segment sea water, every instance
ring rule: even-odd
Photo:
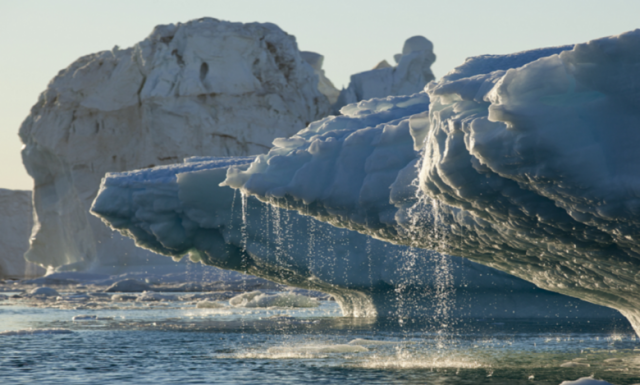
[[[451,326],[443,331],[441,323],[431,318],[407,320],[403,322],[342,317],[338,303],[321,298],[316,308],[246,308],[229,306],[228,298],[235,293],[156,293],[145,297],[139,293],[108,294],[72,287],[57,288],[60,296],[35,298],[26,297],[17,285],[14,293],[8,285],[0,302],[0,383],[94,384],[127,383],[171,384],[177,383],[265,384],[553,384],[589,376],[621,385],[640,382],[640,342],[628,325],[617,320],[601,322],[566,322],[555,319],[541,320],[467,319],[450,322]],[[200,309],[195,306],[204,298],[219,302],[224,307],[216,309]]]

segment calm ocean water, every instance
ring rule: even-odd
[[[322,301],[318,308],[245,308],[197,309],[193,297],[168,293],[164,301],[112,301],[110,297],[85,292],[61,292],[61,298],[44,300],[9,298],[0,301],[0,383],[93,384],[361,384],[554,384],[591,375],[618,385],[640,383],[640,342],[626,323],[619,320],[575,323],[490,320],[452,320],[446,327],[431,320],[407,320],[400,326],[397,321],[381,322],[343,318],[335,301]]]

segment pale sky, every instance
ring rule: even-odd
[[[634,0],[507,0],[439,0],[403,0],[383,1],[325,0],[312,2],[305,0],[117,0],[103,1],[81,0],[0,0],[0,91],[0,188],[32,189],[32,180],[23,168],[20,155],[21,143],[17,135],[21,123],[55,74],[83,55],[111,48],[115,45],[125,48],[143,40],[155,25],[182,22],[207,16],[224,20],[244,22],[272,22],[296,37],[300,49],[318,52],[325,56],[324,67],[326,74],[338,88],[347,85],[351,74],[370,69],[383,58],[393,64],[393,55],[400,52],[405,38],[421,34],[433,42],[437,59],[432,68],[437,79],[462,62],[466,57],[484,54],[501,54],[548,46],[576,43],[640,28],[640,1]]]

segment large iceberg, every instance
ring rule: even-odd
[[[382,97],[412,94],[420,92],[427,83],[435,79],[430,67],[435,61],[436,57],[433,51],[433,44],[423,36],[413,36],[405,41],[401,54],[395,55],[397,66],[391,66],[385,61],[380,62],[374,69],[358,73],[351,76],[349,86],[341,91],[336,101],[333,105],[334,112],[338,112],[343,106],[365,100]]]
[[[27,262],[24,258],[24,254],[28,248],[33,221],[32,216],[31,191],[0,189],[0,279],[7,278],[13,278],[13,279],[39,276],[44,274],[45,270],[34,264]]]
[[[51,268],[86,268],[96,263],[117,269],[125,266],[170,263],[167,259],[134,247],[133,242],[110,230],[88,212],[104,173],[175,163],[188,156],[238,156],[264,153],[270,148],[273,138],[291,135],[330,112],[330,103],[318,90],[319,78],[301,56],[294,37],[270,23],[233,23],[207,18],[183,23],[157,26],[148,38],[127,49],[115,48],[82,57],[60,72],[41,95],[20,129],[20,136],[25,146],[22,153],[25,167],[34,180],[33,198],[36,224],[26,259]]]
[[[254,161],[254,157],[214,158],[195,157],[180,164],[130,172],[107,174],[92,208],[109,226],[134,239],[138,246],[178,258],[190,253],[191,260],[227,269],[240,271],[288,285],[331,293],[341,306],[344,315],[403,318],[417,316],[432,316],[442,321],[451,317],[575,319],[585,317],[610,319],[617,316],[615,311],[539,289],[525,281],[458,257],[449,257],[421,249],[392,245],[353,231],[338,228],[292,211],[281,209],[240,193],[220,184],[226,177],[229,166],[243,171]],[[408,153],[416,152],[409,146]]]
[[[387,241],[459,255],[528,280],[539,287],[619,310],[640,333],[640,267],[640,174],[638,170],[640,134],[640,30],[576,45],[505,55],[474,58],[416,95],[366,101],[343,108],[344,116],[321,119],[287,140],[282,140],[265,156],[259,156],[247,170],[230,169],[226,183],[273,205],[290,208],[338,226],[353,229]],[[421,157],[413,156],[410,147],[421,149]],[[416,107],[431,99],[430,109]]]

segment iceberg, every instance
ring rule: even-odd
[[[246,170],[231,167],[225,183],[272,205],[293,209],[337,226],[352,229],[382,240],[461,256],[527,280],[539,287],[619,310],[640,333],[639,259],[640,175],[637,168],[640,118],[640,29],[572,46],[537,50],[508,55],[475,58],[415,95],[365,101],[342,108],[343,116],[320,119],[289,139],[280,141],[267,155],[259,156]]]
[[[147,38],[127,49],[117,47],[80,58],[58,74],[41,95],[18,132],[24,145],[22,153],[24,165],[34,180],[33,200],[35,223],[29,249],[15,254],[20,256],[26,251],[26,260],[48,268],[62,270],[81,270],[91,268],[102,272],[121,273],[125,267],[152,266],[171,270],[176,264],[168,259],[135,247],[132,241],[111,231],[88,212],[105,173],[175,163],[188,156],[242,156],[267,152],[274,137],[291,135],[330,112],[330,105],[326,97],[318,91],[318,76],[301,56],[294,38],[272,23],[235,23],[204,18],[185,23],[158,25]],[[25,213],[24,223],[32,216]]]
[[[369,99],[390,96],[413,94],[421,91],[426,84],[435,79],[430,67],[435,61],[436,57],[433,51],[433,44],[423,36],[413,36],[405,41],[401,54],[395,55],[397,66],[391,66],[385,59],[379,63],[371,70],[352,75],[348,87],[342,90],[333,104],[334,113],[338,113],[343,106]]]
[[[572,319],[588,317],[610,319],[618,315],[615,311],[539,289],[534,285],[487,267],[456,257],[447,257],[422,249],[393,245],[353,231],[338,228],[297,212],[278,208],[225,186],[220,186],[233,166],[236,173],[245,172],[259,161],[254,157],[206,158],[189,158],[185,163],[127,172],[106,174],[91,211],[112,228],[135,240],[137,245],[174,258],[189,255],[191,260],[225,269],[234,270],[304,289],[321,291],[332,295],[340,305],[345,316],[392,318],[420,317],[553,318]],[[258,291],[242,293],[230,301],[231,306],[274,306],[288,303],[290,294],[270,296]],[[408,152],[413,154],[411,139],[407,131]],[[282,145],[285,138],[276,142]]]
[[[26,261],[23,254],[28,250],[31,231],[33,224],[31,198],[31,191],[18,190],[0,189],[0,279],[15,279],[30,278],[41,276],[45,273],[44,269],[37,265]]]

